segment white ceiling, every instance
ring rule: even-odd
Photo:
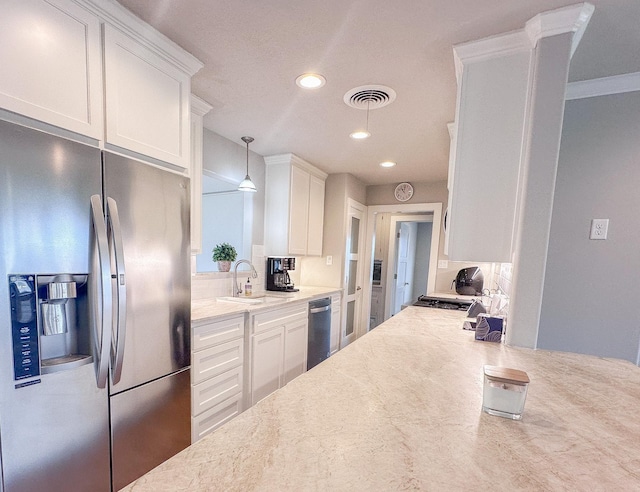
[[[262,155],[292,152],[329,173],[349,172],[368,185],[411,181],[436,181],[446,179],[449,145],[446,124],[454,119],[456,89],[452,45],[524,27],[524,23],[539,12],[577,3],[571,0],[270,0],[119,0],[121,4],[201,60],[205,67],[193,78],[192,92],[214,106],[205,119],[205,127],[243,146],[240,136],[254,136],[250,149]],[[640,71],[640,0],[592,0],[596,10],[572,61],[570,80],[581,80]],[[394,89],[398,96],[392,104],[369,112],[370,139],[356,142],[348,134],[366,124],[366,111],[350,108],[342,101],[345,93],[356,86],[382,84]],[[304,91],[295,85],[296,76],[306,72],[316,72],[326,76],[326,86],[315,91]],[[398,163],[394,169],[381,169],[377,163],[391,159]]]

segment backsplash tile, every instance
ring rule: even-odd
[[[500,291],[508,297],[510,297],[511,288],[512,280],[512,263],[501,263],[499,271],[497,277],[497,284]]]

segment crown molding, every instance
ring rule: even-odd
[[[568,83],[566,91],[565,100],[573,100],[608,95],[640,91],[640,72],[636,72],[626,74]]]
[[[524,30],[518,30],[474,41],[464,43],[453,46],[454,60],[456,72],[456,76],[459,84],[463,66],[466,63],[483,61],[498,56],[504,56],[515,53],[531,50],[530,40]]]
[[[196,114],[198,116],[203,116],[207,114],[212,108],[212,106],[204,100],[193,94],[190,95],[191,112]]]
[[[285,154],[281,154],[264,157],[265,165],[267,166],[281,164],[294,164],[298,167],[307,171],[311,174],[321,179],[326,180],[329,175],[303,159],[292,153],[287,153]]]
[[[504,56],[519,52],[532,50],[541,38],[569,32],[574,33],[572,41],[571,56],[575,51],[594,11],[594,6],[588,3],[582,3],[575,5],[540,13],[528,21],[523,29],[502,34],[474,41],[458,44],[453,47],[455,70],[458,83],[459,83],[464,63],[483,61],[498,56]]]
[[[592,16],[595,9],[593,5],[587,2],[540,13],[528,21],[525,26],[525,30],[530,39],[533,48],[536,46],[538,41],[543,38],[566,33],[573,33],[571,52],[572,57]]]
[[[124,33],[172,64],[177,66],[192,77],[204,66],[202,62],[171,40],[140,19],[114,0],[72,0],[76,3]]]

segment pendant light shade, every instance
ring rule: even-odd
[[[246,175],[244,180],[240,184],[238,188],[239,191],[250,192],[257,192],[256,186],[252,181],[249,175],[249,144],[254,141],[254,138],[247,136],[241,138],[246,144]]]

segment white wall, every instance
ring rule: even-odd
[[[640,335],[640,312],[638,308],[640,264],[640,92],[569,101],[566,106],[555,193],[537,348],[569,351],[627,359],[637,364]],[[610,219],[608,240],[588,240],[591,218],[606,218]]]

